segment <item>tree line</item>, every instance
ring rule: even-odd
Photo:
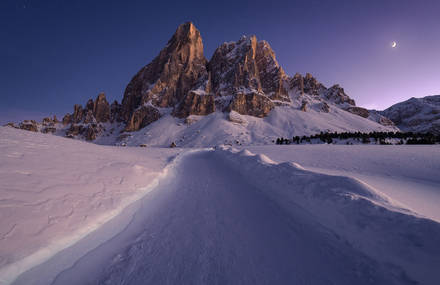
[[[332,144],[337,142],[346,141],[346,144],[351,144],[354,142],[358,142],[364,144],[375,144],[388,145],[395,144],[399,145],[404,144],[412,145],[416,144],[421,145],[440,144],[440,135],[435,135],[431,133],[398,132],[374,132],[364,133],[357,131],[359,132],[323,132],[310,136],[295,136],[291,138],[277,138],[274,142],[277,144],[296,144],[319,143],[323,143]]]

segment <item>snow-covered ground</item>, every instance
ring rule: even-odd
[[[51,256],[68,245],[72,244],[121,212],[127,205],[140,198],[154,187],[159,177],[166,174],[165,166],[180,150],[137,148],[122,148],[96,145],[45,134],[35,133],[0,126],[0,282],[7,282],[19,274]]]
[[[0,282],[8,284],[18,277],[14,284],[416,284],[440,284],[440,229],[438,204],[440,184],[440,155],[438,146],[347,146],[325,145],[255,146],[240,150],[226,148],[206,149],[179,149],[106,147],[45,135],[0,127],[0,175],[1,255]]]
[[[383,193],[391,197],[395,201],[402,204],[418,213],[440,222],[440,146],[436,145],[427,146],[421,145],[403,145],[399,146],[379,145],[281,145],[277,146],[252,146],[247,148],[253,152],[264,154],[277,162],[296,162],[310,170],[328,174],[349,176],[363,181]]]
[[[215,112],[206,116],[190,116],[186,119],[181,119],[166,115],[159,120],[136,132],[129,133],[126,138],[118,141],[116,131],[111,135],[105,135],[98,138],[95,143],[102,144],[126,144],[130,146],[138,146],[143,143],[152,146],[168,147],[173,141],[180,147],[200,147],[213,146],[223,143],[235,145],[262,145],[273,144],[278,137],[291,138],[295,136],[311,135],[318,134],[322,131],[340,132],[353,131],[369,132],[374,131],[397,131],[396,127],[386,127],[372,121],[350,113],[332,105],[329,113],[321,112],[311,107],[307,112],[303,112],[296,106],[278,106],[265,118],[259,118],[245,115],[241,115],[236,112],[225,113]]]

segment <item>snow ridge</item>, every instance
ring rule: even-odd
[[[373,260],[377,267],[388,272],[390,277],[399,284],[412,284],[413,280],[424,284],[436,284],[440,281],[440,277],[436,270],[440,264],[440,250],[437,245],[440,241],[440,224],[401,207],[385,195],[360,180],[348,177],[327,175],[305,170],[298,164],[290,162],[277,164],[264,155],[256,155],[247,150],[239,151],[233,148],[223,148],[218,150],[218,159],[226,160],[230,166],[258,188],[263,193],[297,218],[300,210],[303,219],[311,220],[317,223],[339,239],[344,240],[354,248]]]

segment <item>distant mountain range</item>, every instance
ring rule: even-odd
[[[382,115],[387,117],[393,121],[402,131],[423,132],[428,132],[436,134],[440,134],[440,95],[433,96],[429,96],[421,98],[411,98],[408,100],[394,105],[379,113]]]
[[[93,141],[97,143],[130,145],[143,144],[163,146],[173,143],[183,146],[201,146],[222,143],[251,144],[262,144],[271,143],[275,137],[289,137],[299,135],[309,135],[323,131],[397,131],[396,125],[404,130],[431,131],[439,132],[439,95],[418,99],[413,99],[397,104],[382,112],[358,107],[339,85],[326,87],[310,74],[289,76],[278,63],[274,52],[266,41],[258,41],[255,36],[244,36],[237,41],[224,43],[217,48],[209,62],[204,55],[201,34],[191,22],[180,25],[167,44],[153,61],[141,69],[127,85],[121,104],[116,101],[109,105],[104,94],[99,94],[95,100],[90,99],[85,106],[75,105],[73,113],[65,115],[61,121],[56,118],[46,118],[40,123],[33,121],[23,121],[19,128]]]

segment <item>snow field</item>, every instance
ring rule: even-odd
[[[0,132],[0,270],[0,284],[8,284],[23,272],[48,259],[61,250],[75,243],[116,216],[128,205],[141,198],[157,185],[158,178],[167,174],[165,166],[179,150],[161,149],[151,150],[147,149],[106,147],[53,136],[1,127]]]
[[[403,278],[399,282],[414,280],[423,284],[437,284],[440,280],[440,275],[436,270],[440,265],[440,249],[437,245],[440,241],[440,224],[403,208],[379,191],[356,179],[340,176],[331,176],[305,170],[297,164],[287,162],[276,164],[263,154],[255,155],[245,149],[235,154],[228,151],[222,150],[223,154],[219,157],[227,159],[230,165],[243,176],[285,209],[293,213],[300,209],[318,223],[340,238],[345,240],[353,247],[376,261],[384,269],[397,278]]]
[[[440,224],[435,221],[437,208],[423,213],[423,206],[438,197],[438,149],[432,146],[335,146],[331,145],[297,146],[253,146],[243,150],[226,147],[207,149],[118,148],[102,146],[7,128],[0,128],[0,206],[1,224],[0,255],[3,263],[0,269],[1,284],[127,284],[326,284],[440,284],[440,250]],[[416,198],[420,199],[409,209],[404,206]],[[412,192],[401,194],[399,188],[410,182],[403,190]]]

